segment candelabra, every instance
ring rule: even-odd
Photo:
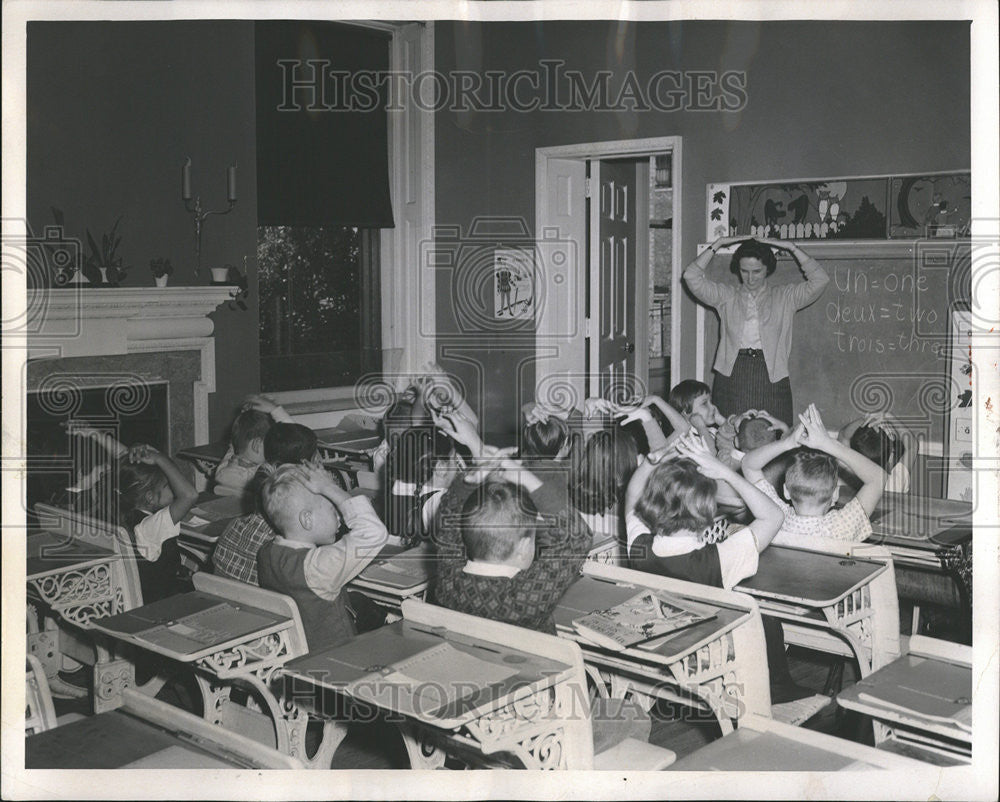
[[[191,170],[192,162],[189,156],[182,168],[182,199],[186,210],[194,216],[195,232],[196,264],[195,274],[200,276],[201,263],[202,227],[206,218],[211,215],[224,215],[232,211],[236,204],[236,163],[227,168],[227,184],[228,208],[216,210],[202,210],[200,196],[192,198],[191,183]]]

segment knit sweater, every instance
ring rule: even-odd
[[[546,484],[530,495],[542,519],[537,526],[535,556],[531,565],[512,576],[490,576],[468,573],[464,570],[468,560],[462,536],[461,518],[464,503],[479,486],[467,484],[459,476],[442,500],[434,539],[437,546],[439,567],[432,589],[432,599],[437,604],[469,614],[554,634],[553,610],[564,593],[576,579],[590,547],[591,533],[577,512],[565,504],[565,492],[560,494],[557,487]]]

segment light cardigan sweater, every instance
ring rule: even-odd
[[[829,281],[827,273],[815,259],[809,258],[800,267],[805,276],[806,281],[775,286],[767,282],[757,301],[761,344],[770,381],[774,383],[788,376],[788,363],[791,346],[793,317],[796,311],[813,303],[822,293]],[[685,270],[683,276],[691,292],[699,301],[716,309],[721,321],[720,339],[713,368],[722,375],[731,376],[740,346],[740,341],[748,315],[749,292],[741,285],[725,284],[708,279],[702,266],[695,260]]]

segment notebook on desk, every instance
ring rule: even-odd
[[[191,659],[200,652],[278,625],[289,619],[249,606],[235,604],[210,594],[195,591],[167,598],[121,614],[101,619],[96,624],[96,628],[153,650],[183,659]]]
[[[362,580],[398,590],[405,590],[428,582],[433,572],[432,567],[433,556],[427,543],[387,557],[376,558],[356,579]]]

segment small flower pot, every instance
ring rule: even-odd
[[[167,287],[169,275],[155,276],[155,282],[157,287]]]
[[[229,267],[218,267],[214,268],[211,268],[212,278],[212,282],[221,284],[227,282],[229,271]]]

